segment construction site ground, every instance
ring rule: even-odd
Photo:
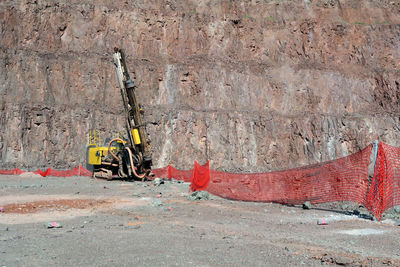
[[[0,215],[0,266],[212,266],[309,266],[332,265],[363,266],[400,266],[400,228],[397,224],[397,214],[380,222],[369,219],[355,203],[338,203],[315,206],[307,210],[299,206],[289,206],[272,203],[260,203],[233,201],[213,196],[207,200],[189,201],[188,196],[189,184],[167,181],[157,186],[150,182],[109,181],[82,177],[51,177],[45,178],[26,174],[22,176],[0,176],[0,207],[4,208]],[[362,212],[359,216],[336,207],[345,207],[350,210],[359,208]],[[62,228],[47,228],[54,221]],[[324,219],[328,225],[317,225],[319,219]]]

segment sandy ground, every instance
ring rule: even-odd
[[[327,205],[305,210],[300,207],[275,204],[232,201],[213,196],[210,200],[192,201],[187,200],[189,184],[169,182],[154,187],[152,183],[94,180],[86,177],[50,178],[10,176],[0,176],[0,205],[4,210],[0,215],[0,266],[202,266],[318,266],[322,265],[373,266],[391,265],[400,267],[400,226],[396,226],[393,220],[373,221],[332,209]],[[58,222],[63,228],[48,228],[44,225],[49,222]],[[325,219],[329,225],[317,225],[317,219]]]

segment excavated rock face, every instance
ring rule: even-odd
[[[112,1],[108,0],[60,1],[17,1],[3,0],[0,4],[0,168],[18,167],[27,168],[45,167],[67,168],[84,162],[88,129],[99,129],[104,139],[116,131],[124,132],[124,113],[112,60],[113,47],[125,49],[129,70],[136,79],[138,100],[144,105],[144,120],[150,122],[147,129],[151,139],[155,168],[171,164],[179,168],[192,168],[194,159],[202,163],[210,159],[212,168],[230,171],[263,171],[285,169],[337,158],[357,151],[377,139],[400,146],[400,2],[396,0],[280,0],[226,1],[222,0],[156,1]]]

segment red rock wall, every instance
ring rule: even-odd
[[[209,158],[213,169],[233,171],[262,171],[284,169],[337,158],[357,151],[378,138],[392,145],[400,145],[399,113],[400,109],[400,2],[395,0],[324,0],[228,1],[220,0],[198,1],[111,1],[105,0],[87,1],[15,1],[3,0],[0,4],[0,167],[35,168],[45,166],[64,169],[85,162],[86,132],[95,127],[103,132],[103,140],[116,130],[123,131],[123,109],[112,61],[113,48],[117,46],[126,50],[129,71],[135,72],[139,100],[144,104],[146,122],[151,122],[148,130],[152,143],[155,168],[171,163],[178,168],[192,168],[194,160],[204,163]]]

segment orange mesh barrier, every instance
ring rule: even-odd
[[[210,180],[210,176],[209,161],[203,166],[199,165],[196,160],[194,166],[194,167],[191,179],[190,191],[198,191],[205,190],[209,184]]]
[[[17,168],[16,168],[12,170],[0,170],[0,174],[5,175],[18,175],[23,173],[25,172]]]
[[[166,167],[152,170],[157,177],[166,177],[191,182],[190,191],[206,190],[213,194],[230,199],[249,201],[276,202],[286,204],[300,204],[306,201],[313,203],[321,203],[339,201],[350,201],[359,203],[365,206],[376,218],[380,220],[384,211],[392,207],[400,204],[400,149],[380,142],[379,146],[374,175],[370,185],[368,178],[368,167],[372,148],[372,144],[359,152],[343,158],[326,162],[288,170],[266,173],[254,173],[250,174],[242,173],[228,173],[209,169],[209,161],[203,167],[196,162],[193,170],[179,170],[169,165]],[[81,166],[72,169],[63,171],[49,169],[43,171],[39,169],[34,172],[44,176],[71,176],[76,175],[91,176],[91,172]],[[19,168],[12,170],[0,170],[0,174],[14,175],[24,173]]]
[[[37,173],[44,177],[49,176],[60,177],[79,176],[92,176],[92,173],[88,170],[87,169],[82,167],[83,166],[79,166],[69,170],[56,170],[49,168],[45,171],[43,171],[40,169],[33,173]]]
[[[380,220],[384,211],[394,206],[400,205],[400,148],[394,147],[381,142],[379,145],[378,155],[373,178],[369,189],[366,206],[377,219]]]
[[[49,168],[45,171],[40,170],[42,169],[35,170],[37,171],[32,171],[32,173],[39,174],[43,177],[50,176],[60,177],[79,176],[92,176],[91,172],[85,168],[81,166],[79,166],[69,170],[56,170]],[[0,174],[5,175],[17,175],[27,172],[21,170],[17,168],[13,169],[15,170],[0,170]]]
[[[207,189],[211,193],[225,198],[249,201],[275,202],[287,204],[300,204],[306,201],[313,203],[319,203],[339,201],[354,201],[365,205],[368,186],[368,168],[372,146],[371,145],[359,152],[346,157],[335,160],[284,171],[266,173],[248,174],[240,174],[228,173],[211,170],[211,181]]]
[[[186,182],[190,182],[192,176],[193,170],[179,170],[169,165],[168,168],[168,179],[169,179],[173,178],[178,180],[182,180]]]
[[[193,170],[180,170],[175,168],[170,165],[169,165],[166,167],[155,169],[152,170],[156,177],[162,177],[170,179],[173,178],[177,180],[181,180],[186,182],[190,182],[192,176]]]
[[[157,168],[158,169],[153,169],[152,172],[153,173],[155,177],[165,178],[169,177],[168,173],[168,170],[170,166],[169,164],[167,167]]]
[[[352,201],[365,205],[369,186],[368,179],[368,167],[371,153],[372,145],[370,145],[359,152],[343,158],[326,162],[293,169],[284,171],[265,173],[255,173],[251,174],[241,173],[230,173],[212,170],[209,169],[209,163],[202,167],[195,161],[194,170],[178,170],[170,166],[167,167],[168,177],[189,182],[192,181],[191,190],[206,190],[213,194],[230,199],[249,201],[275,202],[289,204],[300,204],[307,200],[313,203],[319,203],[339,201]],[[166,175],[165,168],[154,170],[154,172]]]

